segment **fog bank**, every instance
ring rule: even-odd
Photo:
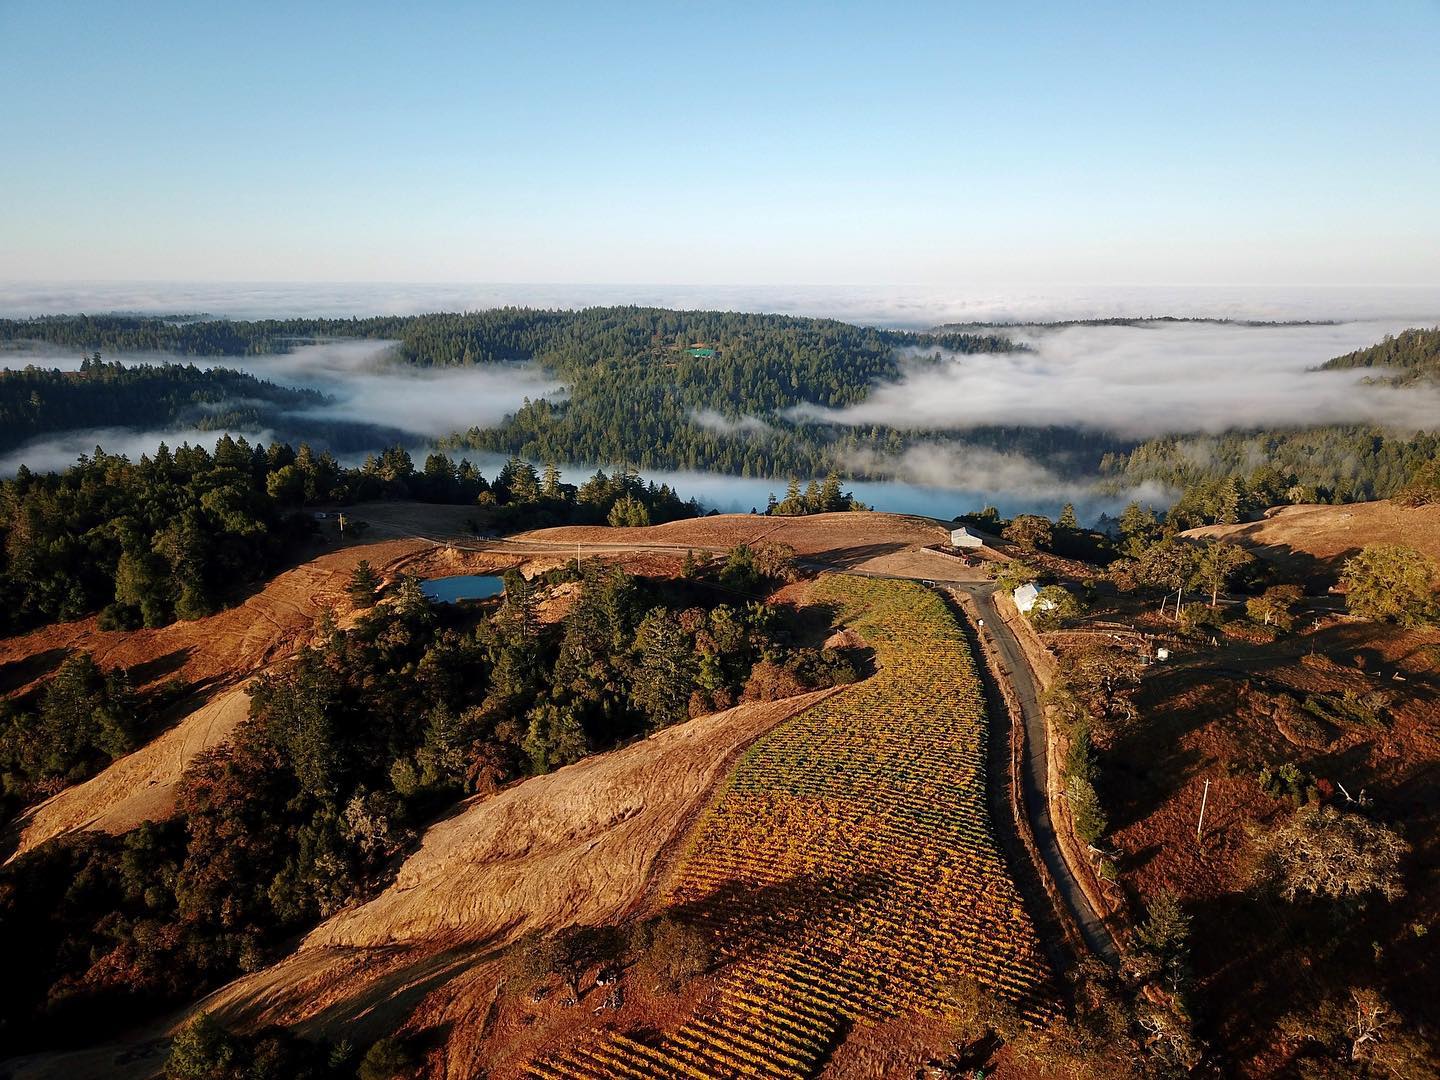
[[[1219,432],[1234,428],[1365,422],[1412,430],[1440,423],[1440,390],[1433,386],[1390,387],[1361,384],[1383,370],[1316,372],[1311,370],[1328,359],[1377,342],[1407,323],[1368,321],[1335,325],[1259,327],[1209,323],[1168,323],[1137,326],[1083,326],[1015,331],[1014,336],[1032,347],[1030,352],[949,356],[938,364],[910,360],[900,381],[878,385],[862,403],[839,410],[802,405],[794,416],[851,425],[885,424],[912,429],[959,430],[985,425],[1074,425],[1139,438],[1179,432]]]
[[[559,381],[528,365],[491,365],[462,368],[423,368],[391,362],[396,343],[366,340],[302,345],[287,353],[246,357],[193,357],[146,353],[110,353],[105,358],[131,365],[174,363],[242,371],[283,386],[317,389],[332,399],[325,404],[284,414],[302,422],[307,419],[378,425],[428,440],[475,426],[494,426],[530,398],[555,395],[560,389]],[[19,369],[28,365],[77,371],[84,357],[80,350],[48,347],[0,350],[0,368]]]

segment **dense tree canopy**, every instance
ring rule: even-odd
[[[393,447],[354,469],[342,468],[331,455],[277,443],[263,448],[225,435],[212,452],[200,446],[161,447],[136,462],[97,450],[61,474],[36,475],[22,468],[12,480],[0,481],[0,630],[77,617],[102,609],[104,624],[117,627],[156,626],[210,614],[232,596],[236,586],[262,579],[283,560],[295,540],[311,533],[316,523],[299,508],[392,497],[478,505],[498,527],[603,522],[621,499],[656,523],[699,514],[698,504],[683,502],[669,486],[648,484],[634,472],[598,473],[580,487],[556,484],[542,490],[533,467],[519,459],[508,464],[490,484],[471,464],[436,453],[417,471],[407,451]]]
[[[33,437],[57,431],[104,427],[141,429],[180,424],[202,430],[257,429],[270,422],[278,410],[311,407],[324,400],[316,391],[286,388],[231,369],[204,369],[182,364],[134,365],[103,361],[97,353],[83,362],[78,372],[29,367],[17,370],[0,370],[0,450],[12,448]]]

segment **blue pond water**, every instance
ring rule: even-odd
[[[421,582],[421,590],[429,597],[434,600],[447,603],[463,600],[486,598],[499,595],[503,590],[503,579],[497,576],[481,575],[457,575],[426,580]]]

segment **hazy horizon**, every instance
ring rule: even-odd
[[[919,329],[949,321],[1015,322],[1107,318],[1177,317],[1270,321],[1355,321],[1440,322],[1440,286],[1083,285],[1034,288],[1001,285],[722,285],[682,284],[338,282],[10,282],[0,281],[0,318],[69,314],[199,314],[235,318],[404,315],[510,306],[578,308],[611,304],[766,312],[832,318],[861,323]]]

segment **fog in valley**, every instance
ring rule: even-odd
[[[921,357],[911,357],[902,380],[878,386],[863,403],[840,410],[801,406],[795,416],[849,425],[885,425],[932,430],[960,430],[981,425],[1076,426],[1137,438],[1184,432],[1216,433],[1236,428],[1367,422],[1407,431],[1433,426],[1440,413],[1440,388],[1366,385],[1370,370],[1313,371],[1327,360],[1372,344],[1407,327],[1405,322],[1368,321],[1328,325],[1271,326],[1194,322],[1017,329],[1011,336],[1031,347],[1027,352],[946,356],[938,364]]]
[[[1171,321],[1135,325],[1007,326],[1003,331],[1029,349],[1012,353],[902,356],[902,378],[876,386],[865,401],[841,410],[802,404],[784,418],[728,417],[713,408],[694,412],[693,421],[713,431],[760,439],[785,420],[820,421],[848,427],[885,425],[929,433],[898,456],[856,453],[841,464],[876,481],[847,485],[876,508],[950,514],[991,502],[1006,510],[1055,510],[1069,500],[1091,517],[1134,498],[1162,506],[1173,494],[1156,488],[1099,494],[1094,481],[1056,463],[964,445],[965,431],[982,425],[1081,427],[1135,440],[1172,432],[1216,433],[1234,428],[1365,422],[1407,432],[1435,426],[1440,394],[1434,386],[1393,387],[1366,383],[1367,371],[1316,372],[1317,365],[1413,325],[1433,325],[1440,302],[1425,290],[1295,290],[1246,295],[1242,290],[1138,290],[952,300],[935,291],[673,288],[623,291],[630,302],[790,311],[925,328],[960,319],[1008,319],[1185,313],[1252,319],[1366,317],[1304,326]],[[529,399],[564,396],[560,381],[535,367],[517,364],[463,368],[411,368],[396,361],[392,342],[339,341],[299,345],[290,353],[245,358],[123,354],[105,359],[235,368],[282,385],[313,388],[326,396],[325,403],[268,417],[262,429],[232,431],[255,441],[307,438],[320,447],[348,425],[359,425],[337,454],[348,463],[396,441],[420,459],[434,438],[496,424]],[[230,315],[347,314],[473,307],[480,303],[605,303],[621,298],[621,290],[598,287],[311,286],[217,287],[70,287],[52,292],[0,288],[0,306],[35,314],[50,310],[221,311]],[[0,471],[60,469],[99,446],[134,457],[163,441],[213,443],[223,432],[203,429],[199,415],[169,431],[83,430],[44,437],[0,456]],[[650,472],[646,475],[720,510],[747,510],[784,489],[784,480]],[[78,351],[13,347],[0,353],[0,366],[79,367]],[[572,483],[593,470],[596,463],[572,463],[564,470]],[[490,476],[499,465],[493,455],[469,454]]]

